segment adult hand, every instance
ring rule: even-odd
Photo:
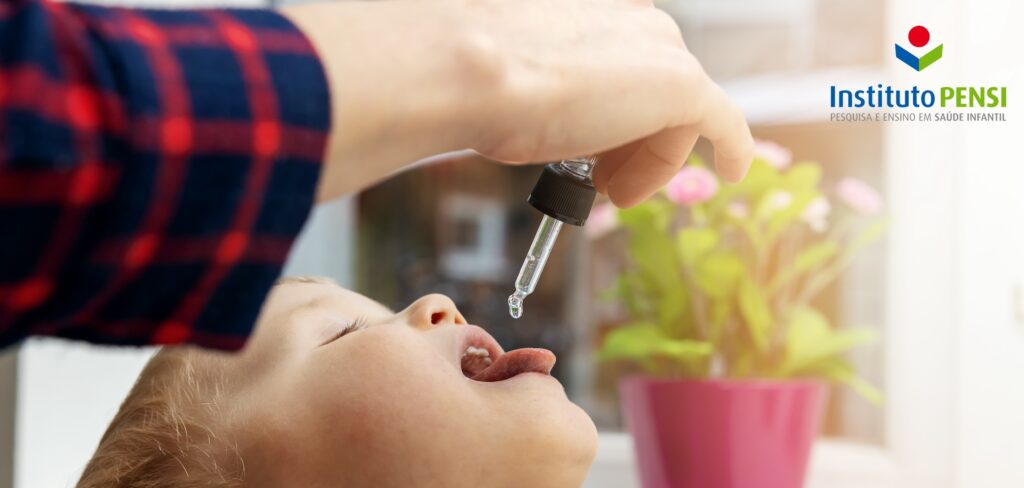
[[[516,163],[542,162],[589,154],[601,154],[594,175],[595,186],[620,206],[631,206],[647,198],[678,171],[701,134],[714,143],[716,167],[726,180],[741,180],[752,158],[752,138],[742,113],[708,77],[686,47],[674,20],[645,0],[393,0],[378,2],[325,3],[286,8],[284,12],[309,36],[321,55],[332,87],[334,129],[321,182],[321,200],[366,186],[416,159],[455,149],[472,148],[489,157]]]

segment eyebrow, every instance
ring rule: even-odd
[[[278,279],[273,286],[296,284],[318,284],[333,285],[344,289],[332,278],[321,276],[287,276]],[[370,301],[381,309],[387,314],[394,315],[395,311],[375,300],[363,295],[363,297]]]
[[[377,301],[372,299],[367,298],[370,300],[378,306],[388,314],[393,315],[397,314],[396,313],[393,309],[384,305]]]
[[[324,284],[340,286],[334,279],[322,276],[287,276],[279,278],[274,285],[275,286],[290,284]]]

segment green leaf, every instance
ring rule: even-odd
[[[819,186],[821,178],[821,169],[818,164],[810,162],[802,162],[794,165],[782,174],[777,186],[764,192],[757,201],[756,215],[768,222],[767,239],[770,243],[777,237],[789,226],[799,220],[809,204],[816,198],[820,196]],[[781,192],[787,194],[791,197],[791,204],[782,208],[774,208],[773,202],[776,192]]]
[[[836,255],[840,249],[838,243],[832,240],[826,240],[811,245],[806,248],[797,254],[793,264],[797,273],[803,273],[818,267]]]
[[[676,207],[670,202],[657,199],[650,199],[631,208],[618,210],[617,215],[618,221],[630,231],[643,233],[654,232],[665,232]]]
[[[811,202],[821,194],[815,190],[808,191],[795,191],[791,192],[792,201],[787,207],[771,212],[767,212],[768,229],[766,233],[766,238],[768,242],[772,242],[789,226],[799,220],[806,209]],[[771,197],[767,195],[761,205],[767,206],[767,200]]]
[[[683,286],[663,290],[658,294],[654,305],[658,327],[667,334],[677,337],[688,337],[694,334],[692,317],[690,313],[690,298],[687,288]]]
[[[707,165],[703,158],[695,152],[690,154],[685,165],[690,166],[707,167]]]
[[[710,343],[699,341],[675,339],[664,334],[657,326],[647,323],[638,323],[613,329],[606,337],[603,345],[599,354],[599,360],[632,360],[641,361],[656,357],[663,357],[678,360],[690,360],[704,358],[712,354],[712,347]]]
[[[742,193],[752,196],[756,200],[760,198],[764,192],[770,189],[779,187],[783,180],[778,170],[763,160],[755,158],[747,174],[742,181],[732,186]]]
[[[637,317],[644,316],[647,310],[641,297],[645,296],[642,284],[638,278],[636,271],[625,271],[616,280],[614,287],[606,291],[606,294],[601,298],[616,299],[620,300],[625,307],[630,316]]]
[[[741,348],[736,351],[729,369],[729,377],[734,378],[748,378],[756,376],[764,376],[757,373],[757,369],[755,365],[757,352],[748,348]]]
[[[769,287],[770,292],[773,292],[805,273],[820,267],[829,260],[833,258],[839,253],[840,249],[838,242],[831,240],[826,240],[812,244],[799,252],[792,262],[776,275]]]
[[[619,212],[619,221],[630,231],[627,245],[631,259],[638,272],[638,279],[644,283],[647,293],[653,293],[655,297],[661,292],[683,286],[674,238],[666,229],[677,207],[668,202],[657,200],[649,200],[639,205]]]
[[[715,248],[719,242],[719,234],[715,229],[705,228],[685,228],[677,232],[676,243],[682,263],[686,266],[691,268],[701,259]]]
[[[864,228],[852,241],[849,248],[848,254],[855,254],[880,238],[888,226],[888,219],[879,219]]]
[[[837,359],[826,363],[821,366],[819,374],[823,377],[832,381],[840,383],[850,387],[859,395],[873,405],[878,406],[882,404],[884,400],[884,396],[881,391],[855,373],[852,367],[844,361]]]
[[[682,285],[682,279],[676,257],[674,244],[667,233],[659,232],[640,232],[630,235],[627,245],[632,262],[636,265],[638,277],[646,283],[650,292],[658,293],[675,288]]]
[[[759,351],[767,350],[769,334],[774,320],[767,298],[759,286],[748,276],[743,279],[740,284],[738,300],[740,311],[754,344]]]
[[[759,254],[763,252],[767,245],[764,237],[761,233],[758,226],[753,217],[746,218],[748,219],[737,221],[736,224],[737,228],[746,236],[755,252]]]
[[[821,168],[818,164],[810,162],[801,162],[793,165],[783,174],[783,185],[792,192],[797,193],[816,192],[821,179],[822,172]]]
[[[704,205],[709,218],[724,218],[723,212],[728,204],[733,201],[756,202],[767,191],[780,185],[782,181],[779,171],[761,159],[754,159],[746,176],[738,183],[723,183],[714,197]]]
[[[875,341],[875,332],[865,328],[855,328],[839,330],[833,330],[825,316],[811,307],[800,307],[792,313],[787,333],[785,358],[780,369],[780,375],[791,376],[814,372],[814,368],[823,362],[836,359],[838,355],[856,346]]]
[[[736,288],[738,280],[744,275],[745,265],[741,258],[734,253],[726,251],[715,251],[710,254],[695,267],[692,272],[695,283],[701,291],[712,297],[724,298],[733,294]]]
[[[730,300],[724,299],[714,299],[710,300],[709,315],[709,323],[708,340],[713,344],[718,345],[722,332],[722,330],[732,311]]]

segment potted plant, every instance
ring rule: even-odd
[[[645,487],[704,488],[747,487],[790,488],[802,486],[809,452],[820,423],[827,383],[844,383],[872,402],[880,402],[880,392],[857,376],[841,354],[875,339],[870,329],[836,328],[814,304],[815,297],[842,272],[857,252],[879,237],[885,224],[879,216],[883,202],[877,192],[858,179],[841,179],[830,196],[822,189],[822,167],[812,162],[792,163],[787,149],[759,141],[759,154],[744,181],[735,185],[724,184],[696,157],[670,182],[660,196],[626,210],[597,209],[589,224],[591,235],[608,230],[613,221],[627,233],[628,264],[611,292],[624,306],[630,321],[611,330],[604,338],[600,354],[601,360],[633,362],[645,373],[620,381],[620,396],[627,425],[633,436],[641,479]],[[833,211],[831,201],[842,202],[842,208]]]

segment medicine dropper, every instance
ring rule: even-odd
[[[522,316],[524,299],[534,291],[563,224],[582,226],[588,217],[596,195],[596,191],[590,176],[597,159],[590,157],[583,157],[546,165],[527,201],[544,215],[515,282],[515,292],[508,297],[509,311],[512,317],[517,319]]]

